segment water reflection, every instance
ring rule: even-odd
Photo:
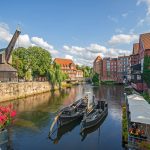
[[[106,118],[108,116],[106,115],[99,123],[91,128],[85,130],[81,133],[80,134],[82,138],[81,137],[81,141],[84,141],[88,134],[92,134],[91,133],[96,131],[99,130],[98,132],[99,132],[98,136],[98,140],[100,136],[100,127]]]
[[[105,150],[103,149],[111,150],[113,149],[118,150],[122,149],[121,144],[121,104],[124,99],[123,92],[123,86],[108,86],[104,85],[99,87],[93,87],[90,85],[80,85],[75,87],[52,93],[45,93],[25,98],[4,103],[2,104],[5,105],[13,102],[15,108],[17,111],[17,116],[14,127],[10,129],[10,133],[9,137],[11,142],[10,141],[10,145],[11,149],[19,150],[34,149],[50,149],[54,150],[65,149],[69,149],[74,150],[79,149],[93,149],[97,150],[100,149]],[[82,137],[80,134],[80,123],[71,124],[63,129],[63,128],[59,129],[52,141],[47,138],[50,126],[58,110],[63,107],[82,97],[86,91],[90,91],[95,95],[97,99],[106,99],[108,102],[109,111],[108,109],[108,115],[104,122],[98,126],[97,126],[90,131],[86,132]]]
[[[81,121],[81,119],[79,119],[77,120],[72,122],[67,125],[60,127],[56,130],[55,129],[56,133],[55,133],[50,136],[49,135],[50,140],[52,140],[54,144],[58,144],[59,140],[63,137],[63,135],[67,134],[67,133],[72,131],[75,127],[79,125]]]

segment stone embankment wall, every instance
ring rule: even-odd
[[[34,95],[35,94],[47,92],[51,90],[51,86],[49,82],[20,82],[18,83],[0,83],[0,102],[1,102],[14,99],[26,97],[30,95]]]

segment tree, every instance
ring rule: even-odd
[[[144,58],[144,62],[143,75],[144,80],[147,84],[150,89],[150,56],[145,56]]]
[[[24,78],[29,70],[31,70],[32,74],[33,77],[37,77],[41,76],[45,77],[52,61],[51,54],[46,50],[40,47],[33,47],[25,48],[19,47],[21,48],[17,48],[14,52],[13,50],[12,58],[13,60],[13,65],[18,71],[18,73],[19,77]]]
[[[76,65],[76,67],[78,70],[82,70],[83,72],[83,76],[87,78],[92,76],[92,68],[88,66],[83,66],[85,65],[82,66]]]
[[[62,72],[60,65],[59,65],[54,62],[52,63],[54,64],[52,64],[50,69],[49,70],[48,76],[49,80],[51,83],[54,89],[54,86],[58,84],[60,89],[61,87],[61,83],[67,79],[68,77],[68,75]]]
[[[93,76],[92,81],[94,84],[95,85],[99,85],[99,76],[96,72]]]

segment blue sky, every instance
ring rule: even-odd
[[[22,46],[26,47],[35,45],[40,46],[46,49],[51,52],[53,57],[72,58],[75,62],[80,64],[91,65],[96,56],[100,54],[104,57],[108,56],[115,57],[119,55],[130,54],[132,49],[132,45],[134,42],[138,42],[139,34],[146,32],[149,32],[150,22],[150,0],[128,0],[124,1],[120,0],[32,0],[28,0],[24,1],[16,0],[11,1],[10,0],[0,1],[0,48],[6,47],[14,32],[19,23],[22,32],[16,45],[17,46]]]

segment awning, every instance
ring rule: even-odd
[[[134,94],[127,96],[127,98],[129,106],[130,116],[131,122],[134,122],[146,124],[150,124],[150,104],[141,96],[137,94]]]

